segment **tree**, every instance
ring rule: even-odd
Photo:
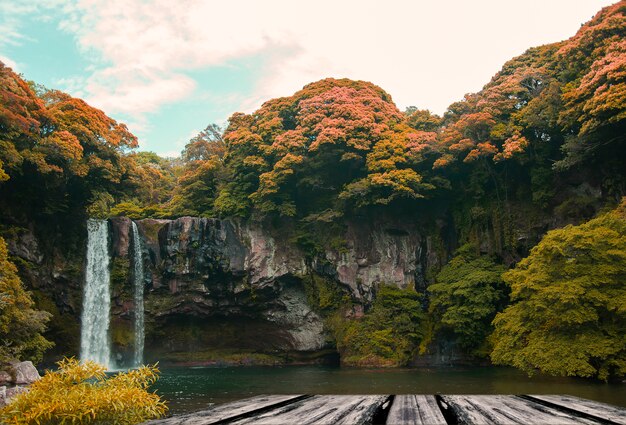
[[[431,132],[436,131],[440,128],[442,119],[440,116],[432,113],[428,110],[420,110],[415,107],[408,107],[405,111],[407,125],[416,130]]]
[[[565,168],[589,159],[599,151],[609,151],[611,155],[626,143],[626,84],[626,41],[622,40],[608,46],[604,55],[598,58],[591,66],[589,72],[582,77],[579,85],[573,89],[571,85],[563,96],[565,106],[560,115],[560,122],[568,132],[573,133],[569,136],[563,149],[566,156],[558,165]],[[623,30],[626,34],[626,24]]]
[[[212,159],[199,161],[195,164],[186,166],[184,172],[178,179],[176,192],[172,197],[170,204],[170,210],[173,216],[182,216],[187,215],[208,217],[213,215],[219,174],[222,166],[217,157],[210,158]]]
[[[577,226],[570,226],[549,232],[514,269],[504,274],[503,278],[510,287],[512,304],[494,318],[493,349],[491,356],[494,363],[514,366],[531,374],[538,370],[552,375],[594,377],[605,380],[611,376],[626,376],[626,200],[617,209]]]
[[[208,160],[215,156],[220,160],[224,157],[226,148],[223,138],[223,130],[216,124],[209,124],[207,127],[191,139],[187,144],[181,154],[183,161],[187,162],[204,160]]]
[[[223,130],[215,124],[210,124],[202,131],[191,139],[182,152],[183,167],[177,180],[168,208],[170,216],[192,215],[197,216],[212,216],[216,213],[214,206],[218,191],[218,184],[224,181],[224,167],[223,162],[226,151],[226,145],[222,136]]]
[[[48,371],[42,378],[30,385],[29,391],[19,394],[11,403],[0,410],[0,421],[19,425],[42,424],[100,424],[104,423],[117,424],[136,424],[163,416],[168,409],[157,394],[148,391],[149,386],[157,380],[159,371],[155,366],[145,366],[125,373],[121,372],[109,377],[105,374],[106,368],[90,361],[82,363],[74,359],[64,359],[58,363],[59,369],[55,371]]]
[[[24,288],[20,279],[17,274],[17,267],[9,260],[7,246],[4,239],[0,237],[0,342],[0,364],[15,360],[30,360],[36,363],[41,361],[44,352],[54,345],[42,336],[47,323],[51,316],[49,313],[37,310],[33,308],[34,303],[30,295]]]
[[[425,181],[418,166],[426,145],[433,142],[434,132],[412,129],[403,122],[405,118],[398,110],[387,93],[370,83],[345,79],[326,79],[308,85],[292,96],[268,101],[252,115],[237,114],[232,117],[224,136],[227,147],[224,163],[233,180],[220,188],[216,203],[218,207],[244,204],[263,215],[271,214],[310,217],[330,209],[339,214],[353,206],[385,205],[402,198],[409,199],[421,198],[433,187]]]
[[[500,275],[507,269],[502,265],[498,264],[490,256],[477,254],[477,247],[467,244],[458,249],[448,264],[443,267],[436,277],[436,282],[428,287],[430,294],[430,311],[440,331],[450,332],[456,339],[461,347],[469,353],[477,355],[487,355],[485,348],[486,340],[492,329],[491,323],[497,312],[502,310],[507,300],[507,291]]]
[[[60,213],[66,217],[69,212],[84,211],[87,204],[95,202],[105,193],[118,198],[126,190],[132,189],[132,185],[124,186],[121,182],[127,182],[135,164],[124,155],[125,151],[137,146],[137,138],[128,131],[124,124],[118,123],[99,110],[78,99],[56,90],[38,89],[41,98],[32,90],[31,86],[5,66],[0,63],[0,159],[3,171],[0,178],[8,181],[1,186],[3,206],[8,209],[16,204],[24,206],[15,215],[45,215],[50,216]]]

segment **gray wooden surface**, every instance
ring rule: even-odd
[[[616,423],[622,425],[626,425],[626,408],[611,405],[568,395],[528,395],[527,398],[548,403],[555,406],[560,406],[589,415]]]
[[[218,405],[208,409],[188,414],[176,416],[164,419],[150,421],[146,424],[157,425],[208,425],[213,424],[231,419],[235,419],[243,415],[250,414],[256,411],[274,407],[278,408],[286,403],[293,402],[303,399],[303,395],[262,395],[229,403]]]
[[[571,424],[601,424],[602,422],[587,418],[584,418],[533,402],[517,396],[505,395],[446,395],[441,397],[445,403],[451,407],[461,423],[466,424],[560,424],[566,425]]]
[[[246,418],[233,422],[233,424],[323,424],[360,424],[371,423],[374,413],[390,397],[385,395],[320,395],[304,400],[255,416]]]
[[[268,395],[255,397],[215,406],[198,412],[147,422],[152,425],[269,424],[370,424],[375,420],[384,422],[389,425],[443,425],[456,422],[460,424],[564,424],[613,424],[626,425],[626,409],[619,407],[566,395],[437,395],[396,395],[389,406],[392,396],[386,395]]]
[[[386,425],[446,425],[446,421],[438,405],[434,395],[396,395],[394,399],[387,418]]]

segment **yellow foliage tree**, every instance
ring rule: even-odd
[[[166,413],[167,407],[157,394],[148,391],[148,387],[158,379],[159,370],[154,366],[148,366],[107,377],[105,373],[106,369],[102,366],[90,361],[82,363],[75,359],[71,358],[58,362],[59,370],[47,372],[42,378],[31,385],[30,390],[17,396],[12,403],[0,410],[0,423],[20,425],[25,424],[93,424],[97,423],[118,424],[134,424],[161,417]]]

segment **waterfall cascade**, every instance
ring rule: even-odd
[[[110,292],[110,260],[108,247],[109,243],[108,224],[107,220],[98,220],[90,219],[87,224],[88,232],[86,275],[86,281],[84,287],[81,333],[81,360],[91,360],[111,368],[109,330],[111,297]]]
[[[133,251],[134,291],[134,304],[135,308],[134,323],[134,339],[135,341],[134,350],[133,367],[140,367],[143,363],[144,339],[144,273],[142,251],[141,241],[137,226],[134,221],[132,223]]]

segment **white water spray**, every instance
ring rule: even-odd
[[[133,367],[140,367],[143,363],[144,341],[144,273],[141,240],[139,236],[137,225],[132,221],[133,253],[134,283],[134,303],[135,307],[134,328],[134,340],[135,338]]]
[[[81,360],[91,360],[110,368],[109,316],[111,300],[110,289],[110,272],[109,265],[110,261],[108,249],[109,242],[108,229],[108,224],[106,220],[99,220],[91,219],[87,221],[88,235],[86,277],[84,288],[83,305],[81,322]]]

